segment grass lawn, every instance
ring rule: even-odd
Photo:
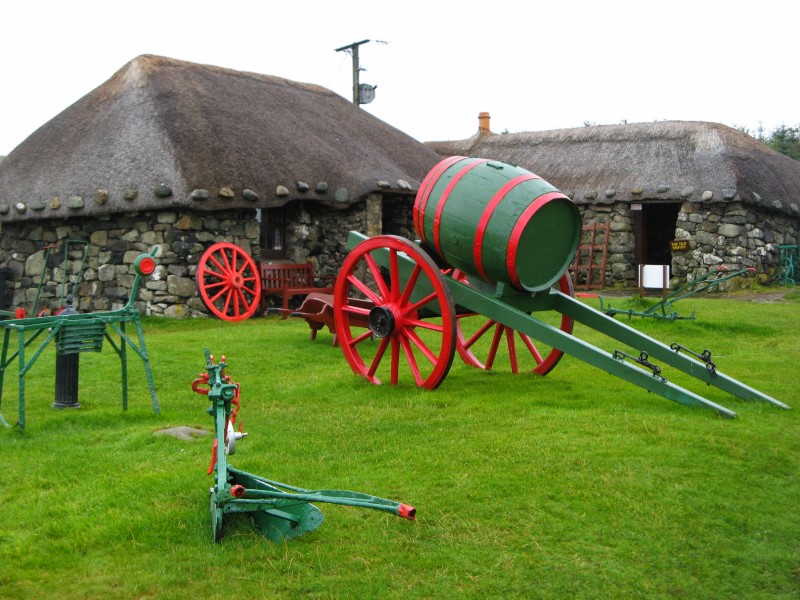
[[[676,307],[684,315],[696,310],[696,321],[630,320],[631,325],[666,343],[675,341],[699,351],[710,348],[719,370],[790,405],[794,410],[740,400],[664,368],[665,377],[739,413],[736,419],[723,419],[711,410],[676,405],[567,356],[547,377],[475,370],[456,358],[445,382],[433,392],[409,384],[373,386],[353,374],[326,330],[310,343],[307,324],[299,320],[254,319],[236,324],[214,320],[144,320],[162,414],[153,414],[141,361],[131,356],[129,409],[122,413],[118,359],[111,349],[81,357],[80,410],[53,411],[54,349],[49,347],[27,376],[27,430],[0,429],[0,598],[699,598],[798,599],[800,587],[800,291],[774,303],[692,297]],[[186,442],[153,433],[180,424],[213,430],[206,397],[192,393],[191,383],[204,368],[204,348],[227,356],[230,376],[243,387],[240,419],[249,436],[239,443],[231,464],[249,472],[302,487],[348,489],[405,502],[418,508],[415,523],[375,511],[320,504],[327,521],[310,534],[283,544],[270,544],[244,522],[231,521],[221,544],[213,544],[208,506],[210,437]],[[1,412],[11,424],[16,417],[16,363],[7,375]],[[577,325],[574,334],[611,352],[616,345]]]

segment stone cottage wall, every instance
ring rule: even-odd
[[[724,266],[731,270],[753,267],[756,271],[756,279],[761,283],[770,283],[774,281],[779,261],[779,244],[797,244],[800,237],[800,221],[779,212],[764,209],[754,210],[751,206],[740,203],[707,206],[688,202],[683,204],[679,213],[675,239],[688,239],[689,251],[682,253],[673,253],[672,267],[674,275],[684,281],[690,281],[712,269]],[[721,289],[727,289],[748,284],[749,279],[737,278],[723,284]]]
[[[213,243],[227,241],[236,244],[258,261],[260,226],[252,209],[214,212],[162,211],[79,219],[33,221],[5,224],[0,233],[0,265],[12,271],[6,280],[6,307],[32,309],[44,274],[37,310],[59,307],[63,288],[63,244],[68,240],[88,241],[88,256],[80,281],[77,273],[83,246],[75,245],[67,268],[68,290],[76,295],[76,308],[81,312],[117,310],[127,301],[135,275],[133,263],[137,256],[157,244],[163,249],[155,273],[143,280],[135,305],[145,315],[178,317],[200,317],[209,314],[199,296],[195,280],[196,266],[203,252]],[[685,202],[679,212],[674,239],[688,240],[688,251],[673,253],[672,270],[676,283],[695,278],[720,265],[733,269],[754,267],[762,284],[774,281],[779,259],[778,245],[799,243],[800,221],[785,214],[738,203],[713,205]],[[291,262],[313,261],[317,273],[335,276],[347,254],[346,243],[349,230],[368,232],[370,219],[380,219],[380,203],[372,207],[372,218],[366,201],[342,210],[315,203],[299,202],[287,205],[287,258]],[[584,224],[610,222],[610,231],[606,286],[633,286],[636,278],[634,216],[627,203],[580,207]],[[389,233],[406,234],[408,212],[384,202],[382,219]],[[753,278],[736,278],[728,286],[748,284]],[[48,266],[44,264],[47,246],[53,246]]]
[[[349,232],[353,230],[366,232],[367,212],[365,202],[359,202],[346,209],[333,209],[317,203],[296,202],[286,205],[287,239],[286,261],[301,263],[311,261],[317,274],[328,276],[336,275],[347,254],[346,243]]]
[[[629,205],[624,203],[617,203],[610,205],[579,206],[583,225],[609,223],[609,238],[606,277],[606,286],[632,286],[635,280],[637,267],[635,257],[635,236],[633,230],[634,217]],[[587,243],[588,239],[584,236],[580,243]]]
[[[715,289],[723,290],[750,285],[755,279],[765,285],[774,281],[779,261],[779,244],[797,244],[800,237],[800,220],[765,208],[757,208],[739,202],[713,205],[685,202],[680,209],[677,220],[674,239],[688,241],[688,250],[684,252],[673,252],[671,268],[673,287],[694,279],[721,266],[734,270],[751,267],[756,269],[756,277],[731,279]],[[607,287],[635,285],[637,268],[635,250],[634,216],[629,204],[617,203],[611,205],[579,206],[584,224],[609,222],[609,242],[606,281]]]
[[[0,266],[8,266],[12,272],[6,282],[6,306],[14,308],[23,307],[31,314],[44,275],[36,311],[58,308],[64,293],[64,244],[67,240],[88,241],[88,254],[82,275],[78,273],[84,245],[70,244],[71,255],[67,265],[67,292],[75,296],[75,307],[80,313],[120,309],[128,300],[135,275],[133,263],[139,255],[158,244],[162,249],[155,272],[142,280],[135,305],[143,314],[181,318],[208,316],[208,312],[199,295],[195,277],[198,262],[206,248],[217,242],[232,242],[256,260],[260,259],[260,225],[256,219],[255,210],[232,210],[215,212],[145,211],[139,213],[97,218],[37,221],[5,224],[0,235]],[[287,262],[314,262],[315,271],[322,275],[335,275],[346,255],[346,241],[349,230],[365,231],[366,209],[363,202],[348,208],[335,210],[316,203],[293,203],[287,206]],[[52,246],[47,267],[45,261],[48,246]]]
[[[365,201],[359,202],[345,209],[335,209],[317,203],[296,202],[286,205],[287,243],[286,259],[290,262],[312,262],[316,273],[328,276],[336,275],[348,253],[346,242],[350,231],[357,231],[366,235],[392,234],[414,239],[411,212],[414,198],[388,198],[375,193]]]
[[[397,235],[412,240],[419,238],[414,230],[413,219],[413,213],[414,197],[409,198],[399,198],[384,203],[383,210],[383,232],[386,234]]]
[[[199,296],[194,278],[197,264],[204,250],[215,242],[230,241],[250,254],[258,248],[259,226],[252,211],[192,212],[144,212],[109,217],[20,222],[4,225],[0,242],[0,264],[9,267],[13,274],[6,283],[12,308],[24,307],[29,314],[34,308],[37,292],[44,276],[37,310],[59,307],[63,291],[64,269],[64,243],[68,240],[88,241],[88,253],[82,276],[77,278],[84,245],[71,244],[71,257],[67,264],[68,291],[75,295],[75,308],[80,312],[117,310],[127,302],[135,275],[133,262],[142,253],[159,244],[161,251],[154,274],[143,279],[135,304],[143,314],[175,317],[204,316],[208,313]],[[45,261],[47,245],[53,246],[47,266]]]

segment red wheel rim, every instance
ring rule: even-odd
[[[253,315],[259,305],[261,293],[261,282],[256,263],[242,248],[230,243],[222,242],[210,246],[202,256],[198,264],[196,278],[200,294],[206,306],[215,316],[227,321],[241,321]]]
[[[457,315],[457,351],[462,360],[469,365],[481,369],[490,370],[494,368],[499,355],[507,360],[512,373],[516,374],[523,370],[529,370],[540,375],[546,375],[555,367],[563,356],[563,352],[555,348],[535,342],[528,336],[485,317],[471,313]],[[570,296],[574,296],[572,281],[568,273],[565,273],[558,282],[558,290]],[[574,320],[562,314],[559,326],[561,331],[572,334]],[[467,277],[456,269],[453,273],[453,279],[467,283]]]
[[[412,379],[418,387],[434,389],[443,381],[452,363],[456,344],[456,321],[452,297],[434,261],[418,246],[398,236],[378,236],[364,241],[352,250],[343,263],[334,292],[334,309],[337,338],[346,359],[355,373],[378,385],[384,378],[395,386],[402,379]],[[389,265],[382,270],[381,264]]]

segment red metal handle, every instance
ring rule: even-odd
[[[208,384],[210,378],[208,373],[201,373],[199,377],[192,382],[192,390],[196,393],[206,395],[208,395],[210,390],[208,389],[199,388],[200,385]]]
[[[217,461],[218,441],[217,439],[214,439],[212,446],[212,452],[211,461],[207,473],[208,475],[212,474]]]
[[[413,506],[402,504],[399,505],[398,511],[398,515],[409,520],[415,520],[416,510]]]

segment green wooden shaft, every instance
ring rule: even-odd
[[[2,353],[0,357],[0,408],[2,405],[2,392],[5,376],[6,367],[9,363],[7,361],[7,356],[9,344],[10,330],[6,329],[4,331],[4,339]],[[7,421],[3,417],[0,412],[0,422],[3,426],[10,427]]]
[[[24,430],[25,424],[25,371],[29,368],[25,361],[25,347],[24,332],[19,330],[18,363],[19,367],[18,384],[18,416],[18,425],[21,430]]]
[[[618,321],[569,296],[554,291],[550,293],[553,309],[565,315],[633,348],[646,351],[650,357],[676,368],[689,375],[742,399],[765,401],[788,410],[789,406],[718,371],[713,374],[709,372],[704,363],[673,350],[669,346],[645,335],[637,330]]]
[[[128,389],[127,385],[128,379],[127,348],[125,330],[125,322],[121,321],[119,329],[120,339],[120,354],[119,352],[123,396],[122,403],[123,410],[127,410],[128,404]],[[157,401],[153,397],[155,411],[158,415]],[[149,371],[148,367],[149,367],[148,361],[145,360],[145,365],[146,371]]]
[[[229,490],[230,485],[227,480],[228,472],[227,455],[225,447],[225,436],[227,427],[227,423],[230,412],[229,403],[226,415],[225,402],[220,398],[215,400],[216,407],[215,414],[215,427],[217,443],[216,487],[217,493]]]
[[[629,382],[681,404],[713,408],[725,417],[736,417],[734,412],[681,387],[657,377],[637,367],[615,358],[607,352],[603,351],[528,314],[503,302],[502,299],[485,294],[470,286],[448,278],[447,282],[456,303],[553,347]]]

